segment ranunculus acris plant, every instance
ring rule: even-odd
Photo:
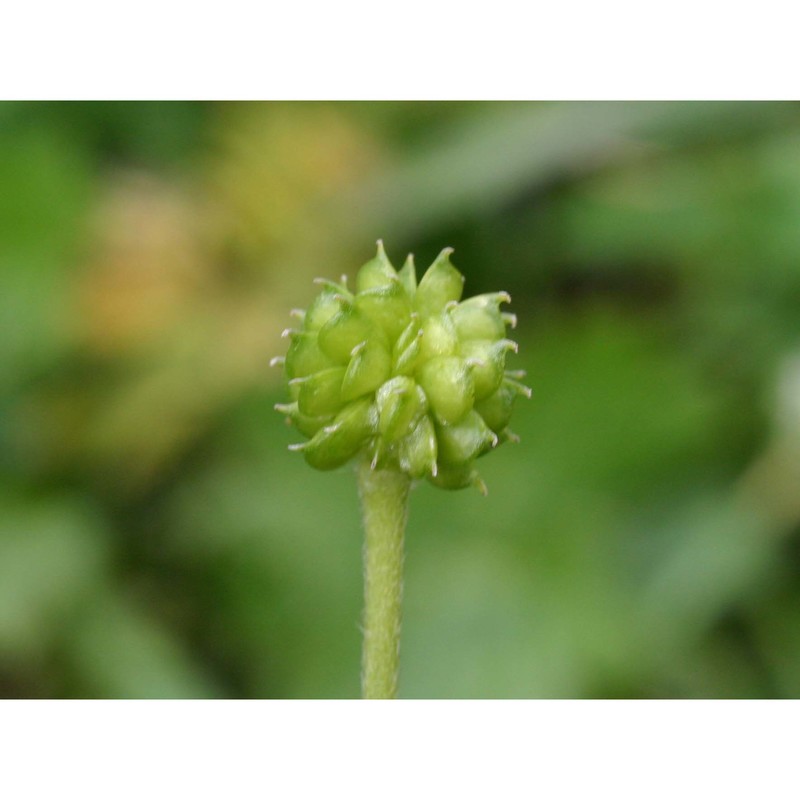
[[[292,402],[276,406],[307,440],[289,447],[301,452],[310,466],[326,471],[355,460],[365,534],[365,597],[362,687],[364,698],[396,697],[399,659],[403,548],[410,485],[414,479],[426,479],[439,488],[458,489],[473,486],[487,493],[475,462],[504,442],[517,439],[508,427],[516,398],[530,395],[530,389],[519,382],[524,373],[505,370],[507,353],[517,351],[517,344],[506,337],[507,328],[516,326],[516,317],[500,308],[511,299],[504,291],[461,300],[465,278],[450,262],[451,248],[444,249],[418,282],[411,255],[399,271],[393,267],[379,241],[377,255],[358,270],[354,290],[348,289],[344,276],[339,284],[318,278],[321,290],[306,312],[294,311],[300,325],[283,332],[290,341],[287,354],[272,361],[284,365]]]

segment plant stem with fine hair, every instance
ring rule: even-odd
[[[362,695],[365,699],[391,699],[397,696],[401,618],[404,535],[408,514],[409,476],[394,470],[371,469],[369,461],[362,459],[357,468],[358,483],[365,534],[364,551],[364,569],[365,601],[363,622]]]

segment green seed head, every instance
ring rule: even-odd
[[[399,272],[393,267],[379,241],[377,254],[357,272],[354,294],[345,285],[319,280],[322,290],[305,313],[296,312],[303,325],[283,332],[291,340],[285,359],[275,358],[272,363],[284,364],[292,402],[276,406],[308,441],[290,447],[303,453],[310,466],[328,471],[364,453],[373,467],[399,470],[414,478],[426,478],[441,488],[458,489],[473,485],[486,491],[475,467],[475,460],[505,441],[517,439],[508,427],[515,400],[521,395],[530,396],[530,390],[519,382],[522,373],[505,371],[506,356],[518,346],[506,337],[507,326],[515,326],[516,317],[499,309],[511,299],[505,292],[477,296],[460,302],[465,278],[450,262],[451,248],[445,248],[418,282],[411,255]]]

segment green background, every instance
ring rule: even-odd
[[[508,366],[527,369],[534,399],[519,403],[512,427],[523,439],[480,461],[489,494],[443,492],[423,483],[411,495],[400,694],[404,697],[795,697],[800,695],[800,107],[769,103],[361,104],[179,103],[0,103],[0,695],[7,697],[355,697],[359,690],[361,539],[352,471],[314,472],[285,447],[297,438],[271,406],[285,398],[279,373],[267,367],[292,308],[306,306],[315,293],[311,278],[353,275],[382,237],[396,265],[412,250],[421,268],[450,245],[469,295],[501,289],[511,293],[521,349]]]

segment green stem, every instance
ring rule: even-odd
[[[364,557],[365,604],[363,623],[362,694],[365,699],[390,699],[396,697],[398,677],[402,592],[403,543],[408,511],[408,500],[410,480],[405,474],[391,470],[372,470],[368,461],[362,461],[357,468],[358,483],[365,534]]]

